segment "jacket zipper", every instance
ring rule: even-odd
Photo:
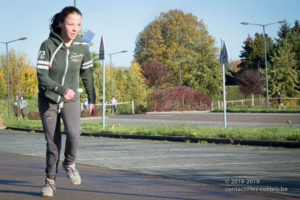
[[[69,58],[68,60],[69,56],[69,52],[70,53],[68,48],[67,47],[66,60],[66,65],[64,74],[62,80],[61,84],[63,87],[65,80],[68,69],[69,65]],[[58,98],[57,103],[59,103],[61,97],[59,94]]]

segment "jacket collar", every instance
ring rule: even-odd
[[[64,42],[61,36],[53,31],[51,31],[49,37],[50,41],[51,40],[58,46],[62,43]],[[72,47],[74,42],[80,42],[80,38],[78,34],[75,39],[74,39],[72,44],[71,47]],[[65,44],[64,46],[63,44],[63,48],[66,48]]]

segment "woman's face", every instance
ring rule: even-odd
[[[75,12],[74,13],[70,13],[65,19],[64,22],[59,24],[59,27],[60,25],[62,32],[61,30],[61,35],[64,41],[65,42],[69,42],[74,40],[80,31],[81,27],[81,19],[82,19],[81,15]]]

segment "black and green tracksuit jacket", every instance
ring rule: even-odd
[[[43,42],[40,48],[36,69],[37,71],[39,94],[40,95],[44,96],[57,103],[60,103],[64,101],[63,95],[64,91],[68,88],[73,90],[74,92],[78,92],[79,84],[79,74],[83,82],[86,90],[88,95],[88,99],[90,104],[95,104],[95,93],[93,75],[93,61],[91,55],[89,51],[89,47],[87,43],[80,42],[78,37],[73,41],[72,45],[68,49],[65,45],[62,38],[57,34],[51,31],[49,38]]]

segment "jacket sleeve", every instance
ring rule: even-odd
[[[94,80],[93,73],[94,69],[93,64],[93,60],[90,53],[88,47],[85,52],[80,70],[80,75],[87,93],[88,97],[88,102],[91,104],[95,104],[96,98],[94,84]]]
[[[50,64],[51,54],[49,50],[49,49],[45,43],[43,43],[40,48],[38,56],[37,64],[36,68],[38,81],[39,83],[39,87],[44,90],[48,90],[53,91],[58,94],[62,96],[64,92],[67,88],[64,87],[60,84],[50,78],[49,75]]]

